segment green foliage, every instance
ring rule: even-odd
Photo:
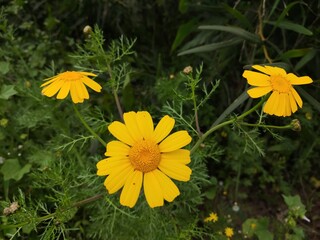
[[[319,124],[317,120],[320,110],[318,87],[320,75],[317,66],[320,60],[319,49],[319,3],[313,0],[307,3],[300,1],[195,1],[191,0],[169,1],[82,1],[78,5],[68,1],[51,2],[23,1],[4,1],[0,11],[0,202],[0,239],[224,239],[228,239],[224,230],[231,227],[234,235],[229,239],[317,239],[319,235],[319,218],[317,214],[319,194]],[[97,163],[105,157],[106,143],[114,140],[106,127],[113,121],[122,121],[122,112],[148,110],[157,124],[165,114],[175,119],[174,131],[187,130],[193,140],[187,148],[191,153],[191,180],[186,182],[174,181],[181,193],[173,202],[165,202],[163,207],[149,208],[142,189],[134,209],[125,207],[119,203],[120,191],[109,195],[104,185],[105,177],[97,176]],[[261,110],[268,96],[261,98],[260,102],[249,97],[246,91],[248,86],[242,76],[244,70],[249,70],[254,63],[280,67],[299,76],[309,76],[315,81],[307,86],[294,86],[303,101],[303,107],[290,117],[280,118],[266,114]],[[88,90],[91,98],[73,108],[70,96],[63,100],[42,96],[40,86],[43,80],[65,71],[86,71],[98,75],[93,79],[103,87],[100,94]],[[216,222],[205,220],[212,211],[219,217]]]

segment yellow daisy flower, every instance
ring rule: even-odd
[[[231,238],[234,234],[234,232],[232,228],[228,227],[226,227],[224,231],[225,235],[229,238]]]
[[[289,116],[298,110],[297,104],[301,109],[302,105],[302,100],[296,91],[293,87],[293,85],[299,85],[312,83],[312,79],[307,76],[299,77],[291,73],[287,74],[285,70],[279,67],[265,66],[255,65],[251,67],[263,73],[247,70],[245,70],[242,76],[247,79],[248,83],[254,87],[247,91],[250,97],[254,98],[258,98],[271,92],[272,92],[264,107],[263,111],[268,114],[272,115],[281,116]]]
[[[104,184],[110,195],[113,194],[123,187],[120,197],[120,203],[131,208],[136,204],[143,183],[144,194],[148,203],[151,208],[164,205],[164,200],[171,202],[180,194],[179,190],[170,178],[182,181],[190,181],[191,169],[186,164],[190,163],[190,151],[185,149],[179,149],[191,143],[191,138],[186,131],[179,131],[169,135],[174,126],[175,120],[167,115],[162,118],[155,129],[152,118],[149,113],[145,111],[140,112],[128,112],[123,115],[124,123],[115,121],[108,126],[110,133],[120,141],[110,141],[106,147],[106,154],[107,158],[102,160],[97,163],[97,175],[102,176],[108,175]]]
[[[209,217],[205,218],[204,221],[205,222],[210,222],[208,221],[217,222],[218,221],[218,217],[217,214],[212,212],[212,213],[209,214]]]
[[[67,71],[46,79],[44,80],[49,80],[39,87],[44,87],[42,90],[42,94],[46,96],[50,97],[54,96],[58,91],[57,99],[62,99],[66,98],[69,92],[70,92],[73,103],[82,103],[85,99],[89,99],[89,95],[86,86],[90,87],[92,89],[97,92],[100,92],[102,88],[100,85],[88,77],[89,76],[95,77],[95,74],[86,72]]]

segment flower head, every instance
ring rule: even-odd
[[[205,222],[210,222],[208,221],[217,222],[218,221],[218,217],[217,214],[212,212],[212,213],[209,214],[209,217],[205,218],[204,221]]]
[[[154,130],[153,120],[149,113],[145,111],[139,112],[128,112],[123,115],[124,123],[115,121],[108,126],[108,129],[112,135],[118,139],[118,141],[112,141],[107,144],[105,154],[107,158],[102,160],[97,163],[97,175],[102,176],[107,175],[104,185],[110,194],[114,193],[123,187],[120,197],[120,203],[125,206],[132,207],[135,205],[138,199],[142,185],[144,190],[144,194],[150,207],[163,206],[165,200],[169,202],[173,201],[180,193],[177,187],[170,178],[181,181],[189,181],[192,170],[187,165],[190,161],[190,151],[185,149],[180,149],[191,142],[191,138],[186,131],[179,131],[169,135],[174,126],[175,120],[168,116],[164,116]]]
[[[231,238],[234,234],[234,232],[232,228],[228,227],[226,227],[224,231],[224,232],[226,236],[226,237]]]
[[[299,85],[312,83],[312,79],[307,76],[299,77],[291,73],[287,74],[285,70],[279,67],[265,66],[255,65],[251,67],[263,73],[248,70],[244,70],[243,77],[247,79],[248,83],[254,87],[247,91],[250,97],[257,98],[272,92],[264,107],[264,112],[271,115],[282,116],[289,116],[298,110],[297,104],[301,109],[302,105],[302,101],[300,97],[296,91],[293,87],[293,85]]]
[[[88,77],[89,76],[95,77],[96,75],[92,73],[84,72],[68,71],[59,74],[53,77],[47,78],[47,82],[43,83],[40,87],[44,87],[42,90],[42,94],[46,96],[50,97],[54,96],[58,91],[57,99],[62,99],[66,98],[69,92],[70,92],[73,103],[82,103],[85,99],[89,99],[89,95],[86,86],[90,87],[92,89],[97,92],[100,92],[102,87],[97,83]]]

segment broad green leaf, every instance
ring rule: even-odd
[[[270,240],[274,239],[273,235],[270,231],[266,230],[259,230],[261,231],[256,231],[256,236],[257,236],[259,240]]]
[[[227,11],[233,16],[237,19],[239,20],[239,21],[243,26],[244,27],[249,29],[253,29],[253,27],[251,23],[246,17],[245,15],[244,15],[236,9],[231,7],[230,6],[226,4],[222,4],[222,5],[226,10]]]
[[[299,195],[292,196],[288,196],[282,195],[287,206],[288,206],[289,212],[291,212],[295,215],[294,216],[302,218],[303,217],[304,217],[306,212],[305,205],[302,203]]]
[[[193,48],[179,53],[178,56],[195,53],[205,52],[218,50],[219,49],[229,47],[240,43],[244,40],[238,38],[234,38],[229,40],[217,43],[209,44],[198,47]]]
[[[254,234],[256,229],[257,223],[257,219],[251,218],[247,219],[242,225],[242,230],[244,234],[251,238]]]
[[[9,62],[1,61],[0,64],[0,73],[4,75],[9,72],[10,67],[10,63]]]
[[[299,24],[297,24],[287,20],[284,20],[280,22],[269,21],[265,22],[267,23],[274,26],[284,29],[289,30],[296,32],[300,34],[309,35],[307,36],[311,36],[314,34],[310,30]]]
[[[192,20],[186,23],[179,26],[176,36],[171,48],[171,52],[172,52],[178,47],[179,47],[183,40],[192,32],[196,29],[196,25],[197,21],[194,19],[192,19]]]
[[[289,50],[284,53],[279,57],[283,59],[288,59],[293,58],[302,57],[306,55],[310,50],[310,48],[305,48],[303,49],[295,49]]]
[[[238,27],[227,26],[219,25],[203,25],[205,26],[200,26],[199,29],[204,30],[215,30],[227,32],[231,33],[249,41],[257,43],[260,43],[261,41],[259,37],[257,35],[243,29]]]
[[[15,95],[18,92],[14,89],[14,85],[3,85],[0,91],[0,99],[8,100],[11,96]]]
[[[311,60],[316,56],[317,52],[318,51],[312,48],[308,53],[301,58],[299,62],[295,65],[294,70],[294,71],[298,71],[299,70],[304,66]]]
[[[3,174],[5,182],[6,181],[12,179],[16,180],[16,181],[20,180],[23,176],[25,174],[29,172],[31,167],[31,164],[27,164],[24,166],[22,168],[18,160],[19,159],[6,159],[1,168],[0,171]]]

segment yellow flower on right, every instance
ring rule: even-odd
[[[252,68],[261,72],[245,70],[242,76],[247,79],[249,85],[255,86],[247,91],[247,92],[251,98],[258,98],[272,92],[265,105],[263,111],[268,114],[272,115],[281,116],[285,117],[290,115],[298,110],[298,105],[301,109],[303,103],[302,100],[297,92],[293,87],[293,85],[298,85],[309,84],[313,82],[311,78],[307,76],[298,77],[292,73],[287,73],[284,69],[277,67],[269,66],[253,65]]]

